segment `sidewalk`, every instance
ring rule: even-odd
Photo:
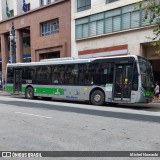
[[[10,96],[11,94],[5,91],[1,90],[0,91],[0,95],[3,96]]]
[[[149,103],[149,105],[159,107],[160,109],[160,100],[159,102],[155,102],[157,103],[153,102]]]

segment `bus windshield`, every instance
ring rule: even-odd
[[[152,91],[153,91],[153,87],[154,81],[153,74],[150,62],[147,60],[141,57],[138,57],[139,61],[140,71],[142,86],[145,90]]]

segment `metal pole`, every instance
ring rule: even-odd
[[[11,30],[10,32],[10,63],[13,63],[13,51],[12,44],[13,36],[11,34]]]
[[[15,63],[15,53],[16,55],[15,51],[16,47],[15,49],[15,35],[14,24],[12,21],[12,25],[10,31],[10,61],[11,63]]]

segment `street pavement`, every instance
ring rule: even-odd
[[[160,145],[159,137],[160,133],[160,108],[158,103],[126,105],[110,106],[96,106],[71,102],[46,101],[42,100],[30,100],[22,98],[18,98],[7,95],[4,91],[0,97],[0,139],[0,150],[29,151],[102,151],[160,151]],[[97,158],[80,158],[82,159],[90,160],[99,159]],[[132,158],[117,158],[123,160],[134,159]],[[79,158],[68,158],[71,160],[78,160]],[[147,160],[154,159],[149,156]],[[115,158],[106,158],[109,159],[117,159]],[[139,156],[136,160],[140,160]],[[60,160],[65,159],[61,157]],[[99,158],[101,160],[104,158]]]
[[[9,96],[0,96],[0,137],[0,150],[29,151],[101,151],[160,151],[160,145],[159,137],[160,133],[160,112],[144,110],[150,107],[137,107],[123,106],[123,105],[115,107],[100,106],[96,106],[85,104],[60,102],[54,101],[34,100],[30,100],[22,98],[17,98]],[[110,160],[114,158],[106,158]],[[95,159],[93,158],[85,158],[88,159]],[[151,160],[151,157],[147,158]]]

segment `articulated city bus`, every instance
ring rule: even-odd
[[[18,94],[23,95],[28,99],[33,99],[37,97],[49,97],[53,99],[63,100],[82,101],[87,101],[94,105],[102,105],[105,103],[131,103],[150,102],[153,97],[153,75],[151,66],[148,60],[142,57],[133,55],[126,55],[128,56],[107,57],[84,59],[57,59],[45,61],[37,62],[25,63],[7,64],[6,83],[6,91],[14,94]]]

